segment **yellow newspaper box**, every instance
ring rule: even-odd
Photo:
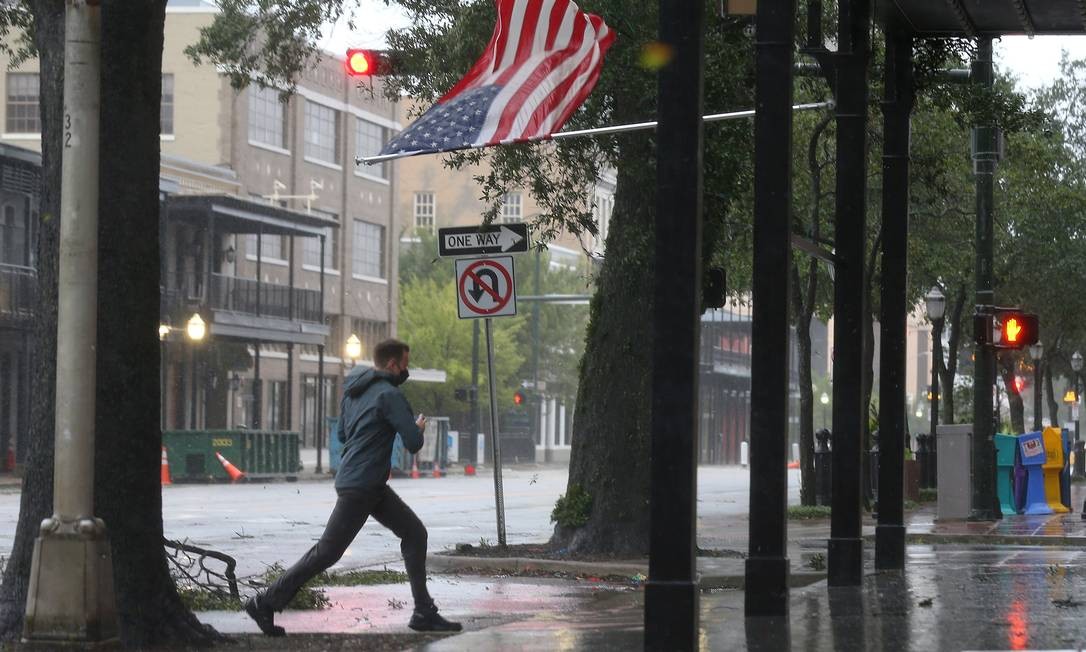
[[[1065,464],[1061,429],[1053,427],[1045,428],[1042,435],[1046,458],[1042,466],[1044,478],[1045,498],[1054,513],[1066,513],[1070,511],[1067,507],[1062,504],[1061,495],[1061,475]]]

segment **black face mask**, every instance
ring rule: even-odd
[[[398,374],[393,377],[392,383],[396,386],[402,385],[409,378],[409,372],[406,368],[401,370]]]

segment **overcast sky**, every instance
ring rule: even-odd
[[[1086,36],[1066,37],[1037,37],[1033,39],[1023,36],[1004,37],[995,42],[996,64],[999,69],[1016,75],[1024,87],[1032,88],[1049,83],[1058,75],[1061,49],[1067,50],[1073,58],[1086,58]],[[407,26],[408,21],[401,8],[395,5],[387,6],[383,0],[361,0],[361,9],[358,15],[356,28],[353,32],[342,23],[326,31],[326,37],[322,45],[332,52],[341,53],[348,47],[384,47],[384,33],[390,28]],[[718,107],[713,110],[730,110],[738,107]]]

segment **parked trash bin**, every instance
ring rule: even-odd
[[[957,424],[955,425],[938,425],[937,430],[939,453],[936,460],[938,493],[937,502],[937,519],[963,519],[969,516],[971,509],[971,448],[972,424]]]
[[[1017,513],[1014,497],[1014,473],[1017,444],[1017,438],[1012,435],[998,433],[994,435],[997,462],[996,489],[1002,512],[1006,515]]]

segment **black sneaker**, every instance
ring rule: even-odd
[[[462,631],[462,627],[461,623],[448,621],[439,614],[435,607],[431,610],[423,611],[415,610],[408,625],[410,629],[422,632],[457,632]]]
[[[263,605],[259,602],[260,596],[259,594],[248,600],[245,604],[245,610],[248,614],[256,623],[260,629],[266,636],[273,637],[284,637],[286,633],[283,627],[274,624],[274,611],[270,608]]]

